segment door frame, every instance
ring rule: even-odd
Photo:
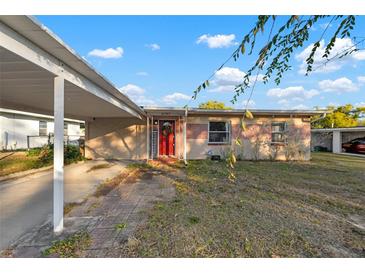
[[[176,124],[176,119],[170,119],[166,118],[168,119],[158,119],[158,150],[157,157],[158,157],[162,156],[160,154],[160,122],[163,121],[174,121],[174,154],[172,155],[162,155],[165,156],[172,156],[176,157],[176,151],[177,153],[176,144],[176,128],[177,122]]]

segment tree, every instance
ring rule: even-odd
[[[210,100],[204,103],[199,104],[199,106],[198,107],[202,109],[214,109],[229,110],[233,108],[226,106],[225,105],[223,102],[219,102],[214,100]]]
[[[196,99],[199,93],[203,90],[209,87],[209,80],[232,59],[236,61],[245,54],[252,55],[254,51],[258,32],[264,33],[268,24],[269,26],[269,31],[267,43],[258,51],[257,59],[247,71],[240,84],[236,85],[231,103],[237,102],[239,96],[244,93],[247,88],[252,87],[251,95],[260,72],[264,73],[263,82],[267,83],[273,76],[275,84],[279,85],[284,73],[292,68],[289,63],[296,49],[303,47],[304,43],[308,41],[312,34],[310,29],[323,24],[324,19],[328,21],[326,26],[322,33],[313,44],[312,49],[306,60],[306,75],[309,75],[313,70],[317,69],[315,61],[316,53],[320,47],[324,45],[324,52],[321,57],[323,59],[320,66],[323,66],[332,60],[344,57],[360,50],[357,46],[362,43],[365,39],[356,42],[353,46],[349,47],[331,56],[337,38],[345,38],[347,37],[355,39],[357,37],[351,37],[351,32],[355,26],[356,16],[352,15],[346,16],[340,15],[336,16],[324,15],[301,16],[293,15],[281,26],[275,27],[276,16],[259,15],[257,20],[254,26],[243,38],[241,42],[228,59],[223,64],[219,66],[209,78],[205,80],[194,90],[192,98]],[[329,26],[338,22],[338,27],[331,33],[329,41],[323,45],[321,45],[324,35],[329,32]]]
[[[249,88],[251,89],[247,103],[248,104],[254,91],[260,73],[263,74],[263,81],[266,85],[273,76],[275,84],[279,85],[284,74],[291,69],[290,60],[297,49],[302,47],[308,41],[311,36],[311,28],[321,25],[321,20],[326,19],[330,19],[322,33],[313,44],[311,51],[306,59],[306,75],[308,75],[314,70],[318,68],[315,58],[324,36],[326,32],[329,32],[329,26],[338,22],[338,26],[330,36],[331,37],[324,46],[324,52],[320,58],[325,60],[319,65],[322,66],[335,59],[342,58],[359,50],[357,46],[365,40],[356,41],[353,46],[347,48],[340,52],[331,55],[333,49],[337,38],[356,38],[351,36],[351,32],[355,25],[356,16],[351,15],[347,16],[340,15],[336,16],[324,15],[301,16],[293,15],[283,24],[277,28],[275,26],[276,16],[259,15],[257,20],[254,26],[243,38],[241,42],[228,59],[216,69],[210,77],[202,82],[194,91],[192,98],[196,99],[199,93],[210,86],[210,81],[215,75],[220,70],[232,59],[236,61],[245,54],[252,55],[254,51],[258,32],[264,33],[267,26],[270,22],[267,43],[258,51],[258,55],[255,62],[247,71],[240,84],[236,85],[233,94],[231,102],[236,103],[239,97]],[[236,158],[233,150],[231,150],[227,159],[227,166],[230,180],[235,181],[234,168]],[[245,132],[245,119],[252,119],[252,115],[247,109],[241,120],[241,130]],[[234,142],[240,145],[241,141],[238,137]]]
[[[353,127],[357,126],[362,123],[360,118],[365,115],[365,107],[361,107],[355,108],[350,104],[343,105],[345,106],[340,106],[336,108],[332,106],[327,107],[327,110],[330,111],[324,118],[317,116],[313,117],[312,121],[312,127],[317,128],[326,128],[349,127]]]

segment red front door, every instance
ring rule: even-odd
[[[159,154],[160,156],[165,155],[175,155],[175,121],[171,120],[160,120],[159,123]]]

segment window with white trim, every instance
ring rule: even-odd
[[[41,121],[40,119],[39,124],[39,136],[46,136],[47,134],[47,121]]]
[[[213,144],[225,144],[229,143],[230,134],[229,129],[230,129],[229,124],[228,122],[222,121],[211,121],[209,122],[208,139],[208,143]]]
[[[64,136],[67,136],[68,134],[68,124],[66,123],[64,123]]]
[[[271,142],[274,143],[282,143],[282,144],[286,143],[286,139],[287,123],[285,122],[273,122],[271,126]]]

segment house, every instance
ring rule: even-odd
[[[272,158],[279,159],[289,158],[309,160],[310,155],[310,133],[309,118],[320,111],[281,111],[259,110],[253,111],[254,119],[247,122],[248,129],[243,134],[243,147],[236,148],[233,141],[239,133],[240,118],[245,113],[241,110],[221,111],[176,108],[141,108],[123,93],[104,76],[97,71],[83,58],[46,27],[30,16],[10,16],[0,15],[0,107],[15,110],[54,116],[53,203],[53,228],[56,233],[63,230],[64,149],[64,126],[65,118],[85,121],[86,157],[95,158],[140,159],[148,159],[166,155],[184,159],[201,159],[217,154],[223,156],[230,147],[240,150],[241,158],[254,159]]]
[[[311,130],[311,146],[312,152],[317,147],[325,148],[328,151],[335,153],[342,153],[342,144],[346,142],[350,141],[356,138],[360,138],[365,137],[365,126],[358,126],[360,127],[336,128],[316,128]]]
[[[240,158],[258,160],[268,159],[285,160],[310,160],[310,117],[319,113],[318,111],[292,110],[251,110],[255,119],[245,120],[246,130],[241,130],[241,119],[244,115],[244,110],[209,110],[193,108],[189,109],[181,108],[149,108],[145,107],[145,120],[114,118],[101,118],[86,122],[86,157],[94,159],[101,158],[126,159],[147,159],[165,156],[175,157],[179,159],[205,159],[217,154],[223,159],[232,148]],[[239,136],[242,141],[242,145],[237,145],[235,139]]]
[[[54,124],[52,116],[14,110],[4,108],[0,108],[0,149],[4,150],[25,149],[29,148],[40,147],[47,144],[49,137],[54,135]],[[75,142],[83,135],[79,126],[84,123],[83,121],[71,119],[65,119],[64,124],[64,134],[66,142]]]

